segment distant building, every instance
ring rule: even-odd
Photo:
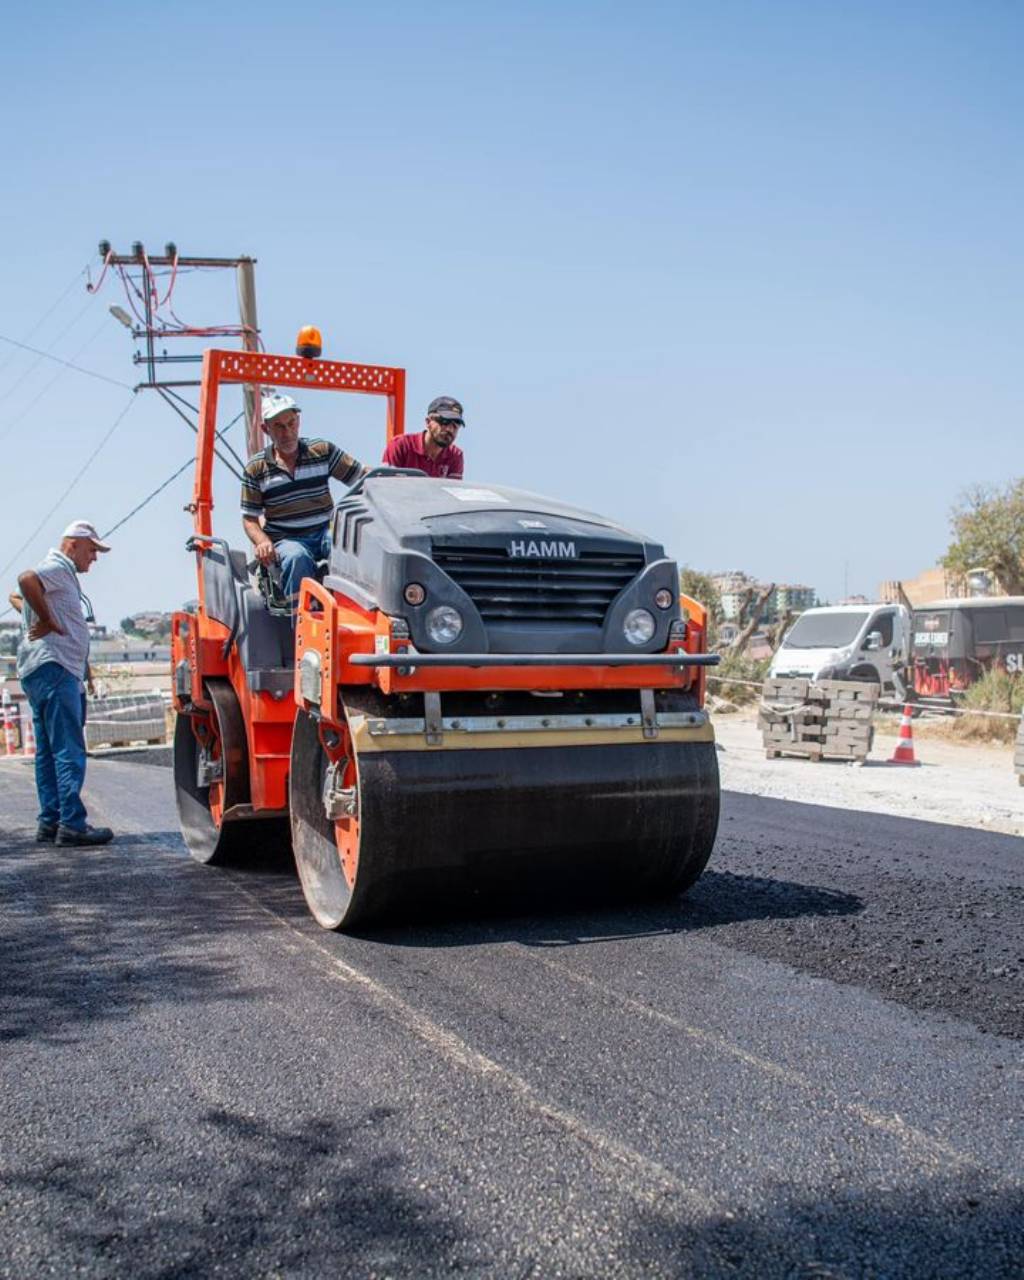
[[[151,611],[143,611],[130,616],[130,621],[135,631],[145,634],[160,632],[169,632],[171,625],[171,614],[165,612]]]
[[[900,587],[914,608],[939,599],[961,598],[972,594],[963,579],[951,574],[941,565],[924,571],[914,579],[888,580],[879,585],[878,600],[888,603],[901,603]]]
[[[729,571],[711,576],[719,592],[724,620],[728,622],[738,622],[745,604],[757,599],[766,586],[742,571]],[[817,601],[816,590],[805,585],[780,583],[776,585],[761,609],[758,622],[771,624],[783,618],[788,614],[797,614],[815,605]]]
[[[711,575],[711,579],[719,593],[724,621],[733,622],[739,618],[745,595],[750,590],[756,594],[759,585],[755,579],[741,571],[728,571]]]
[[[739,626],[734,622],[723,622],[720,626],[718,632],[718,643],[720,647],[729,647],[735,642],[740,630]]]
[[[773,623],[785,618],[787,614],[796,615],[816,606],[817,600],[815,588],[800,584],[778,584],[769,598],[762,616],[762,620]]]

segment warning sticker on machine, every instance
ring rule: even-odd
[[[445,486],[445,491],[461,502],[490,502],[507,504],[509,499],[489,489]]]

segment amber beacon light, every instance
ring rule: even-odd
[[[296,354],[301,357],[308,358],[319,358],[322,352],[322,338],[320,330],[314,326],[303,326],[297,335]]]

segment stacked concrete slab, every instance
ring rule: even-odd
[[[812,683],[805,679],[768,679],[764,681],[758,721],[767,758],[775,758],[784,754],[817,760],[826,759],[863,760],[867,757],[873,738],[873,714],[879,691],[877,684],[853,681],[823,681]]]
[[[102,745],[116,746],[139,742],[162,743],[166,735],[165,702],[160,694],[116,696],[89,701],[85,730],[86,745],[89,750]]]

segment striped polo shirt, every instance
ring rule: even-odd
[[[328,523],[334,506],[328,482],[332,478],[349,485],[357,479],[362,469],[361,464],[337,446],[325,440],[299,438],[295,469],[293,476],[276,461],[272,444],[247,463],[243,474],[241,509],[244,516],[257,518],[263,515],[265,532],[274,541],[293,536],[305,536],[319,531]]]

